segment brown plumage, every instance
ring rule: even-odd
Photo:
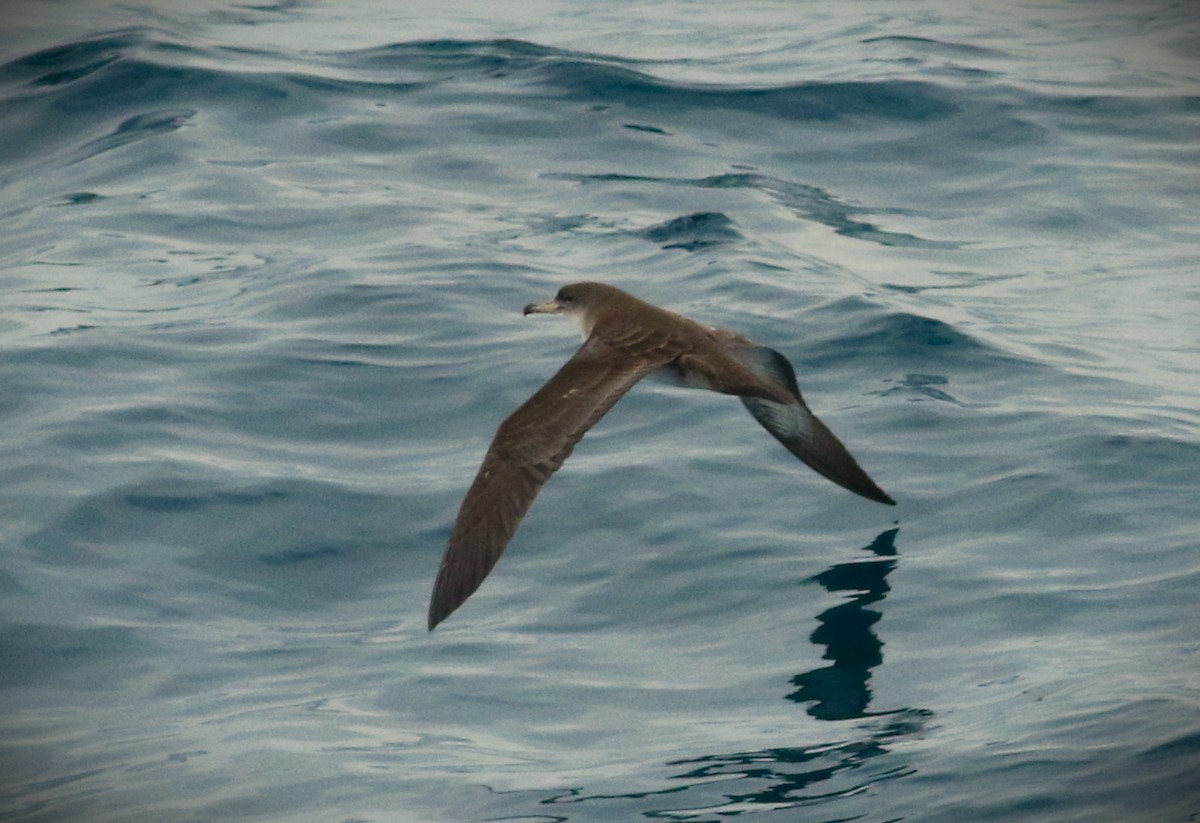
[[[832,432],[810,411],[801,396],[790,363],[781,354],[728,331],[711,328],[652,305],[606,283],[584,282],[563,287],[552,301],[525,306],[524,313],[560,313],[572,316],[580,323],[586,342],[549,381],[500,425],[478,473],[464,498],[435,583],[427,621],[430,630],[456,609],[477,589],[499,558],[543,485],[567,458],[584,434],[638,381],[654,372],[684,386],[738,395],[756,420],[797,457],[827,478],[866,498],[894,506],[894,501],[871,480]]]

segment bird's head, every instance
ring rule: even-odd
[[[603,307],[609,300],[624,294],[620,290],[606,284],[595,282],[580,282],[561,287],[555,297],[545,302],[528,304],[524,307],[523,314],[527,315],[538,313],[563,314],[573,318],[578,322],[585,337],[589,335],[593,326]]]

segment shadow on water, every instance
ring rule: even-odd
[[[817,720],[836,723],[836,738],[803,745],[711,754],[666,762],[670,775],[673,784],[661,789],[625,794],[589,795],[577,787],[541,800],[546,805],[601,800],[636,800],[668,796],[689,801],[667,808],[639,809],[640,817],[713,821],[753,811],[771,811],[824,804],[861,795],[869,786],[916,773],[908,762],[888,756],[894,744],[923,733],[933,713],[924,709],[871,710],[873,695],[869,685],[872,670],[882,664],[884,643],[874,631],[883,614],[877,608],[890,590],[887,578],[898,562],[895,539],[899,529],[889,529],[861,549],[871,555],[865,560],[835,564],[811,579],[831,593],[848,596],[845,601],[822,612],[809,640],[826,648],[823,658],[830,664],[797,674],[789,682],[799,688],[784,695],[785,699],[805,706],[806,713]]]
[[[843,720],[867,717],[872,694],[869,687],[870,671],[881,664],[883,643],[872,629],[882,616],[881,612],[865,607],[883,600],[890,589],[886,579],[896,564],[895,537],[899,529],[893,529],[881,534],[865,549],[880,559],[837,564],[817,575],[814,580],[831,593],[852,592],[848,600],[828,609],[818,616],[819,625],[810,636],[810,640],[827,648],[823,658],[831,661],[831,665],[798,674],[791,680],[798,690],[786,696],[788,700],[810,704],[806,710],[812,717],[822,720]]]

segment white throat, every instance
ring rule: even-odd
[[[568,318],[575,322],[578,326],[584,340],[590,337],[594,326],[594,322],[591,318],[588,312],[581,309],[569,309],[564,312]]]

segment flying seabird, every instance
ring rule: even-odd
[[[660,376],[678,385],[737,395],[753,417],[789,451],[824,477],[868,499],[894,506],[894,500],[872,481],[834,434],[811,412],[800,393],[792,366],[782,354],[730,331],[706,326],[650,304],[614,286],[594,281],[563,286],[552,300],[525,306],[523,314],[547,313],[568,315],[579,323],[586,342],[532,397],[500,424],[479,471],[461,505],[434,587],[428,614],[430,631],[468,599],[495,565],[541,488],[572,452],[579,440],[633,385],[648,375]]]

